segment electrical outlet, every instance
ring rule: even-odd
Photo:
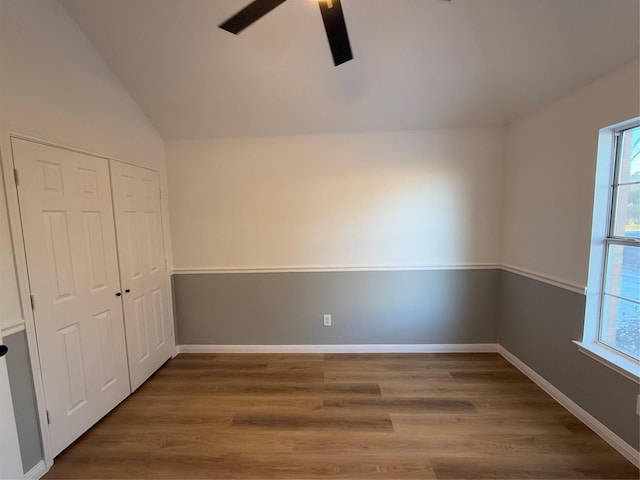
[[[323,317],[323,325],[326,326],[332,326],[332,318],[330,314],[325,314]]]

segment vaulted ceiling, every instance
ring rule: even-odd
[[[341,0],[355,60],[334,68],[316,0],[289,0],[237,36],[216,27],[251,0],[60,0],[84,31],[165,140],[371,131],[469,127],[502,125],[639,57],[639,0],[359,0]]]

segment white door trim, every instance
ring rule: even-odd
[[[42,439],[42,443],[45,466],[48,471],[53,463],[53,458],[46,413],[46,403],[40,360],[38,353],[34,316],[31,309],[30,290],[28,279],[26,258],[18,200],[18,194],[14,176],[14,164],[10,138],[15,137],[25,138],[21,135],[15,134],[7,129],[0,127],[0,152],[9,224],[15,264],[20,301],[32,369],[39,423]]]

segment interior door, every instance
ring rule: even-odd
[[[132,390],[137,388],[171,356],[174,348],[172,323],[169,311],[169,277],[165,262],[161,210],[159,173],[148,169],[112,161],[111,167],[113,194],[120,263],[120,271],[123,297],[130,377]]]
[[[18,172],[18,191],[31,292],[33,296],[36,331],[48,414],[53,455],[59,453],[126,397],[130,393],[114,224],[108,162],[103,159],[18,139],[12,139],[15,166]]]
[[[13,479],[22,477],[23,473],[13,406],[6,365],[6,355],[10,354],[4,345],[2,345],[2,336],[0,331],[0,479]]]

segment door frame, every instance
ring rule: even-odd
[[[54,463],[47,419],[46,404],[40,359],[38,351],[34,314],[31,305],[31,292],[29,283],[26,254],[19,206],[18,193],[14,175],[14,162],[11,139],[15,138],[104,159],[110,162],[117,161],[159,172],[161,183],[161,213],[163,233],[163,249],[166,260],[169,286],[171,286],[170,277],[173,266],[168,218],[167,185],[166,172],[131,162],[126,161],[103,154],[85,150],[51,139],[46,139],[36,136],[31,133],[0,124],[0,172],[5,190],[9,224],[22,318],[12,319],[8,328],[17,331],[24,329],[26,335],[32,369],[40,430],[42,435],[42,443],[45,467],[47,472]],[[173,295],[168,295],[170,322],[174,324]],[[176,353],[176,335],[174,330],[173,335],[173,349]]]

